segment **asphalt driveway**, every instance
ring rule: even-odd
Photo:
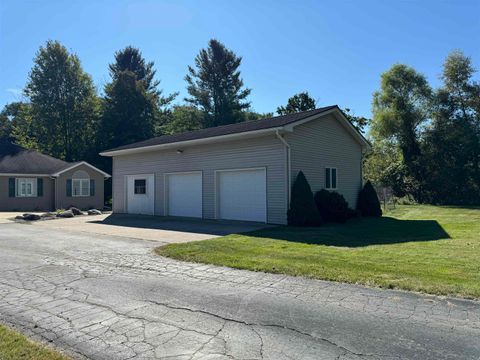
[[[11,223],[0,225],[0,320],[47,341],[79,358],[106,359],[355,359],[480,359],[480,303],[393,291],[385,291],[335,283],[180,262],[155,256],[151,250],[160,242],[54,229],[41,226]]]

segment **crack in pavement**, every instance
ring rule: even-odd
[[[201,264],[185,263],[157,256],[151,251],[156,244],[109,237],[98,238],[72,234],[66,235],[48,231],[35,233],[35,241],[17,241],[28,236],[19,226],[7,234],[0,233],[0,319],[23,329],[27,332],[90,359],[127,359],[182,358],[195,360],[210,356],[219,359],[340,359],[369,358],[480,359],[480,304],[476,302],[365,288],[357,286],[271,274],[251,272]],[[30,262],[21,263],[27,256]],[[239,309],[232,313],[232,305]]]

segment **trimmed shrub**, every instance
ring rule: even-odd
[[[367,181],[363,188],[359,193],[357,204],[357,208],[360,212],[362,216],[369,217],[378,217],[382,216],[382,212],[379,200],[376,192],[373,186],[370,181]]]
[[[310,186],[302,171],[300,171],[293,184],[292,189],[290,207],[287,213],[288,223],[289,225],[298,226],[318,226],[322,224],[322,219],[315,204],[312,191]]]
[[[320,214],[325,221],[332,222],[345,223],[353,214],[351,209],[349,209],[348,204],[344,197],[340,194],[336,192],[333,192],[322,189],[316,193],[314,197],[315,203]]]

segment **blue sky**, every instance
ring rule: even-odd
[[[326,1],[164,1],[142,0],[136,1],[116,0],[110,1],[0,0],[0,106],[22,98],[19,92],[24,86],[36,52],[47,39],[58,40],[80,57],[84,70],[91,74],[96,85],[101,90],[108,79],[108,65],[113,59],[114,52],[128,45],[139,47],[146,59],[154,61],[162,87],[166,93],[180,90],[179,103],[186,94],[184,76],[200,48],[205,47],[210,38],[216,38],[243,57],[241,69],[245,84],[253,90],[250,99],[254,110],[261,112],[273,111],[295,93],[306,90],[317,100],[319,106],[334,104],[351,108],[356,115],[370,116],[372,94],[379,86],[380,74],[396,63],[405,63],[425,74],[433,85],[438,85],[442,62],[451,49],[460,49],[473,58],[475,67],[480,68],[480,0],[464,1],[446,0],[426,1],[348,0]]]

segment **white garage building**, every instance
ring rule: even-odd
[[[370,145],[348,120],[336,105],[314,110],[254,121],[222,126],[155,138],[105,151],[100,155],[113,157],[113,212],[124,213],[251,221],[279,224],[286,224],[291,184],[300,170],[304,172],[314,192],[323,188],[331,189],[343,194],[351,206],[355,206],[357,195],[362,183],[362,157]]]

